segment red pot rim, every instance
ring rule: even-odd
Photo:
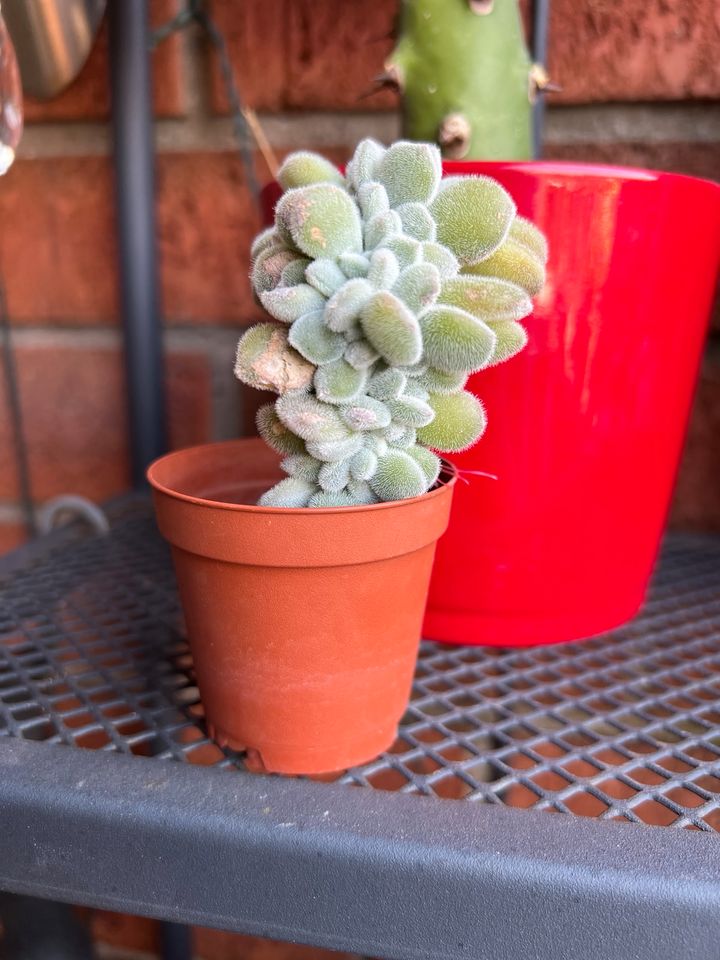
[[[420,496],[402,500],[388,501],[374,504],[316,508],[265,507],[254,504],[239,504],[199,497],[183,493],[160,481],[156,475],[161,468],[177,457],[184,456],[191,452],[237,444],[245,440],[257,440],[257,438],[238,438],[233,440],[219,441],[187,447],[165,454],[151,463],[146,472],[146,477],[151,486],[157,491],[175,499],[200,506],[224,509],[234,512],[248,512],[282,516],[376,511],[396,507],[400,505],[408,505],[440,495],[445,488],[455,486],[458,474],[457,468],[449,461],[442,457],[442,468],[439,480],[433,488]]]
[[[546,175],[581,176],[600,179],[604,178],[651,183],[658,181],[684,181],[712,187],[714,191],[720,191],[720,182],[687,174],[665,171],[650,168],[556,160],[498,161],[491,160],[461,161],[443,161],[444,172],[448,174],[467,172],[471,172],[473,167],[494,168],[507,170],[516,169],[521,172],[529,169]]]

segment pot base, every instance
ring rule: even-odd
[[[422,635],[427,639],[448,644],[501,647],[527,647],[580,641],[609,632],[625,624],[638,614],[644,602],[644,595],[633,599],[632,604],[625,603],[610,609],[604,608],[598,611],[583,611],[561,617],[556,616],[545,618],[538,614],[496,616],[460,611],[449,611],[430,607],[426,612]]]
[[[346,737],[334,744],[315,747],[304,744],[299,748],[297,744],[264,744],[262,750],[250,747],[234,738],[216,725],[208,721],[207,726],[210,737],[221,747],[245,754],[243,762],[249,771],[255,773],[272,773],[296,775],[311,775],[341,772],[351,767],[367,763],[392,746],[398,735],[397,725],[379,730],[372,742],[367,736],[357,743]]]

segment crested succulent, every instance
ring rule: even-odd
[[[250,327],[238,344],[234,373],[248,386],[274,391],[279,397],[259,410],[258,430],[268,444],[285,457],[281,465],[288,476],[261,497],[260,505],[294,507],[338,507],[420,496],[436,483],[441,465],[437,452],[459,452],[471,446],[485,430],[486,418],[482,403],[463,388],[470,374],[510,358],[524,347],[528,339],[520,321],[532,311],[531,299],[543,285],[547,255],[546,239],[532,223],[518,216],[512,199],[496,181],[486,177],[442,177],[440,151],[432,144],[400,141],[387,149],[369,138],[359,144],[343,176],[323,158],[306,152],[290,155],[278,174],[284,192],[276,207],[275,225],[259,235],[252,247],[251,281],[257,297],[274,321]]]

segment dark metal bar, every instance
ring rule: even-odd
[[[19,497],[22,506],[24,525],[29,536],[34,537],[37,533],[37,529],[33,504],[28,451],[26,446],[19,386],[12,339],[12,330],[7,309],[4,287],[0,277],[0,342],[2,346],[2,366],[5,383],[17,472]]]
[[[109,6],[111,94],[122,311],[124,334],[133,486],[143,486],[146,466],[166,449],[162,337],[160,317],[153,158],[153,132],[147,0],[111,0]]]
[[[160,953],[162,960],[192,960],[193,953],[192,948],[192,929],[186,925],[163,921],[160,925]]]
[[[515,958],[532,955],[537,960],[704,960],[716,956],[720,935],[720,842],[702,833],[571,818],[478,803],[444,801],[290,779],[234,774],[229,771],[0,738],[0,794],[4,823],[0,838],[0,888],[87,905],[401,960]]]
[[[0,919],[2,923],[2,935],[0,945],[1,960],[93,960],[94,955],[89,929],[68,904],[0,892]]]
[[[532,54],[534,63],[546,66],[548,42],[550,7],[550,0],[533,0]],[[542,92],[538,92],[533,109],[533,152],[536,159],[542,155],[542,145],[545,114],[545,97]]]

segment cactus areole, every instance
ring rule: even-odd
[[[518,216],[510,195],[493,179],[481,176],[442,177],[440,150],[433,144],[400,141],[387,149],[368,138],[359,144],[343,175],[323,157],[305,152],[289,155],[277,175],[284,192],[277,204],[274,225],[260,234],[252,244],[252,288],[272,320],[250,327],[238,344],[234,373],[244,383],[279,395],[258,412],[258,431],[268,445],[284,456],[282,467],[287,476],[260,497],[259,505],[278,507],[344,507],[422,496],[438,481],[441,462],[437,452],[461,452],[476,442],[487,426],[483,403],[463,389],[469,374],[509,359],[525,347],[527,335],[521,324],[544,280],[547,249],[544,237],[532,223]]]

